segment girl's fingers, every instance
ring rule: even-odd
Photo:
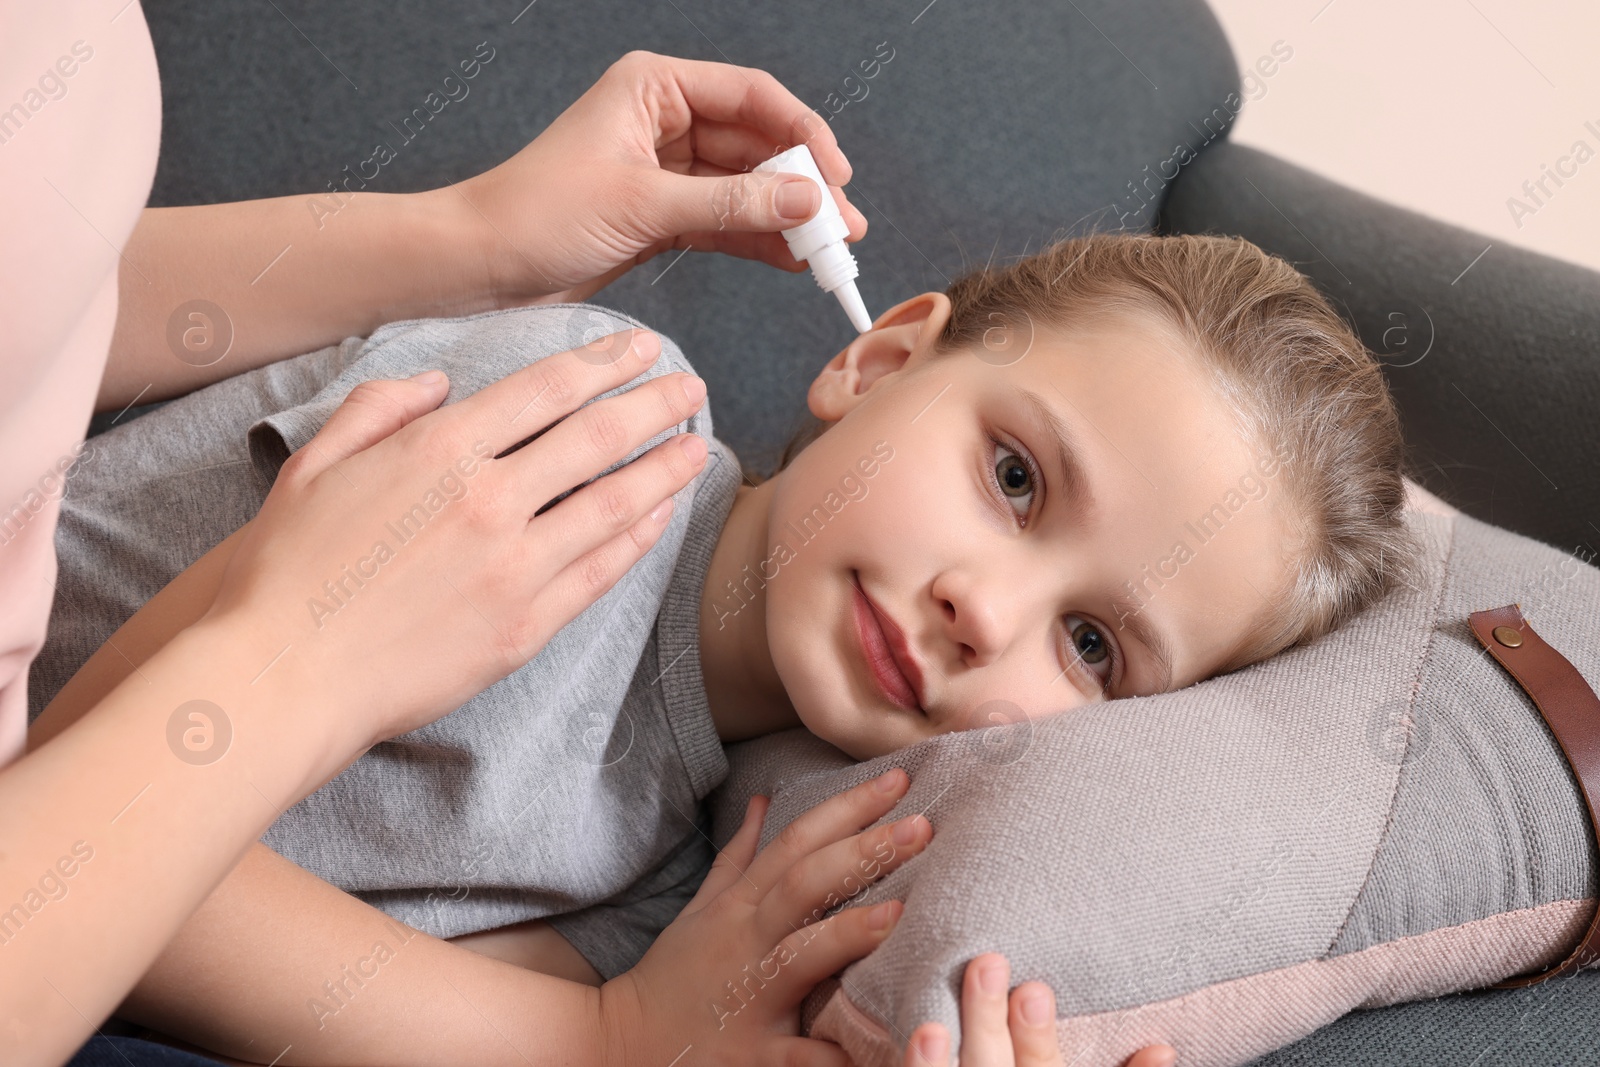
[[[1154,1045],[1140,1050],[1127,1060],[1123,1067],[1176,1067],[1177,1059],[1176,1051],[1171,1046],[1163,1045]]]
[[[940,1024],[931,1022],[922,1024],[914,1030],[907,1045],[903,1061],[904,1067],[949,1067],[951,1050],[949,1032]]]
[[[448,383],[443,372],[431,371],[402,381],[384,380],[366,381],[355,386],[317,434],[282,466],[290,479],[309,477],[372,446],[421,416],[437,408],[447,395]]]
[[[897,768],[835,796],[805,812],[786,826],[752,863],[742,896],[749,904],[758,904],[778,883],[785,873],[798,862],[827,846],[858,833],[881,817],[897,803],[909,787],[909,777],[903,770]]]
[[[751,798],[739,829],[717,856],[710,871],[685,911],[695,910],[744,877],[756,854],[762,825],[769,803],[768,798],[758,795]]]
[[[785,1037],[772,1040],[768,1046],[771,1051],[770,1062],[780,1063],[787,1067],[852,1067],[852,1061],[842,1048],[830,1041],[799,1037]]]
[[[1012,1067],[1015,1059],[1007,1017],[1010,970],[1005,957],[997,953],[986,953],[970,961],[964,973],[961,1006],[962,1035],[960,1053],[961,1067]]]
[[[828,918],[802,925],[778,943],[776,948],[751,969],[764,981],[775,984],[775,991],[785,1004],[797,1005],[817,984],[873,951],[887,938],[903,913],[904,905],[898,901],[888,901],[881,904],[848,909]]]
[[[794,864],[757,906],[757,928],[764,937],[775,941],[799,923],[820,919],[831,909],[852,898],[924,849],[932,836],[932,826],[919,813],[827,845]]]
[[[1011,995],[1009,1018],[1010,1037],[1015,1053],[1015,1067],[1061,1067],[1063,1060],[1057,1039],[1055,1002],[1052,990],[1044,982],[1032,981],[1021,984]],[[1135,1064],[1134,1067],[1156,1067],[1149,1064]]]

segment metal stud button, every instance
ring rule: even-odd
[[[1519,647],[1523,642],[1522,633],[1518,630],[1508,626],[1498,626],[1493,629],[1492,635],[1498,643],[1506,647],[1513,648]]]

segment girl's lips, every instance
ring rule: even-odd
[[[888,626],[894,626],[892,620],[882,620],[853,574],[852,581],[854,616],[865,660],[880,689],[891,702],[907,710],[921,712],[923,708],[918,691],[891,645],[892,639],[900,637],[898,627],[892,636],[886,632],[883,622],[888,621]],[[915,664],[907,657],[911,670],[915,670]]]

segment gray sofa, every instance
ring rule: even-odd
[[[1383,360],[1402,411],[1414,478],[1468,513],[1588,557],[1600,541],[1600,434],[1582,429],[1600,404],[1600,274],[1497,244],[1488,239],[1385,204],[1226,138],[1241,101],[1237,62],[1212,14],[1200,0],[909,0],[905,3],[752,4],[725,0],[497,0],[392,0],[386,4],[151,0],[146,6],[162,74],[165,122],[153,204],[179,205],[321,191],[384,140],[400,150],[369,187],[387,192],[429,188],[497,164],[535,135],[629,48],[763,67],[826,113],[856,168],[850,196],[870,219],[871,233],[857,248],[863,297],[873,313],[989,260],[1021,255],[1056,237],[1114,228],[1240,234],[1298,264],[1340,306]],[[719,257],[687,256],[669,271],[663,256],[596,296],[672,336],[709,381],[719,435],[753,466],[770,462],[798,422],[809,375],[851,336],[847,321],[808,279]],[[1469,995],[1357,1014],[1261,1061],[1263,1065],[1445,1063],[1528,1065],[1597,1062],[1590,1031],[1600,1022],[1600,976],[1588,974],[1541,988]],[[483,41],[496,51],[463,99],[452,102],[403,146],[392,128]],[[860,61],[876,58],[875,76],[862,79]],[[1197,158],[1174,163],[1180,144]]]

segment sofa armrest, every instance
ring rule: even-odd
[[[1600,272],[1506,245],[1356,192],[1256,149],[1221,142],[1208,148],[1174,180],[1163,205],[1158,232],[1238,234],[1297,265],[1341,309],[1382,363],[1401,412],[1412,477],[1468,514],[1589,557],[1600,538],[1600,435],[1592,428],[1600,403]]]

